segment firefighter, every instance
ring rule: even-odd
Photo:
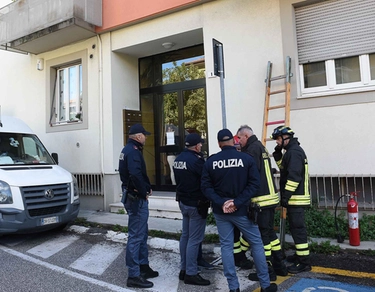
[[[271,167],[271,163],[268,151],[267,150],[254,134],[252,128],[247,125],[243,125],[238,129],[237,134],[241,148],[241,152],[251,155],[255,161],[260,175],[260,188],[255,198],[252,198],[251,202],[258,205],[260,210],[257,219],[258,226],[260,231],[264,247],[271,282],[274,281],[278,278],[276,275],[285,276],[288,274],[286,267],[283,261],[284,256],[281,250],[281,245],[274,229],[274,222],[275,208],[279,203],[279,197],[276,191],[276,187]],[[248,278],[253,281],[258,281],[257,273],[250,273]]]
[[[290,127],[284,126],[278,126],[272,133],[271,138],[275,140],[277,145],[273,154],[273,156],[280,170],[280,198],[281,206],[287,209],[287,214],[290,230],[295,244],[296,252],[294,256],[286,258],[288,261],[292,261],[293,265],[287,267],[289,273],[296,274],[302,272],[311,270],[310,256],[304,214],[304,208],[309,207],[311,199],[309,192],[308,165],[307,157],[304,151],[300,146],[298,138],[294,137],[294,132]],[[286,150],[283,155],[282,149]]]

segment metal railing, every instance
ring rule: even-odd
[[[310,191],[312,204],[321,208],[334,210],[336,203],[340,196],[354,192],[358,194],[356,198],[360,210],[365,211],[375,211],[375,175],[371,174],[347,174],[343,175],[341,174],[333,175],[310,174],[309,180],[310,182]],[[338,209],[346,209],[346,205],[349,199],[348,197],[343,197],[338,204]],[[279,184],[279,175],[276,175],[276,183]]]

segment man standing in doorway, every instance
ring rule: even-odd
[[[276,281],[277,277],[276,275],[285,276],[289,274],[283,261],[284,256],[281,249],[281,245],[274,229],[275,208],[279,203],[279,197],[276,191],[276,187],[271,167],[271,161],[267,150],[254,134],[252,128],[247,125],[243,125],[238,129],[237,134],[241,148],[241,152],[251,155],[255,161],[260,175],[260,187],[256,196],[251,199],[251,202],[259,207],[260,211],[258,215],[257,220],[263,243],[271,282],[272,281]],[[248,278],[253,281],[257,281],[258,277],[256,273],[250,273]]]
[[[234,146],[233,135],[228,129],[223,129],[218,132],[217,138],[221,151],[209,157],[205,163],[202,174],[202,190],[206,197],[211,201],[219,235],[224,272],[227,279],[230,292],[240,292],[239,283],[236,271],[233,253],[234,233],[234,227],[236,226],[250,242],[252,249],[252,253],[258,276],[262,292],[268,292],[277,291],[277,285],[274,283],[270,284],[270,280],[263,245],[258,227],[248,216],[248,210],[251,198],[257,195],[259,187],[259,173],[256,167],[256,164],[251,156],[237,151]]]
[[[287,267],[288,271],[293,274],[311,270],[311,266],[309,254],[309,248],[307,238],[307,233],[304,215],[304,208],[309,207],[310,203],[308,168],[308,163],[306,155],[303,149],[299,146],[300,144],[297,138],[294,138],[294,132],[290,127],[284,126],[280,126],[274,129],[271,138],[275,140],[277,145],[273,156],[280,170],[280,184],[281,206],[287,209],[287,213],[290,230],[295,244],[296,252],[295,256],[289,257],[286,259],[293,262],[292,266]],[[284,148],[285,154],[281,153]]]
[[[122,201],[129,217],[128,222],[128,239],[126,247],[126,264],[128,268],[128,272],[127,287],[148,288],[153,287],[153,283],[146,279],[156,277],[160,274],[149,267],[147,239],[148,239],[148,220],[149,214],[148,203],[148,197],[152,195],[152,191],[150,182],[146,172],[146,165],[142,154],[142,150],[146,140],[146,135],[150,135],[141,124],[136,124],[130,127],[127,145],[122,150],[119,160],[119,171],[122,184],[123,196]]]
[[[198,285],[210,285],[210,281],[202,278],[198,272],[198,265],[197,260],[200,246],[204,238],[207,214],[209,206],[209,202],[205,197],[200,189],[202,169],[205,161],[201,153],[202,144],[205,141],[196,133],[191,133],[186,136],[185,141],[185,150],[175,159],[173,167],[177,186],[176,189],[176,199],[179,203],[179,207],[183,216],[182,225],[182,234],[180,240],[180,258],[181,256],[179,279],[184,281],[185,284]]]

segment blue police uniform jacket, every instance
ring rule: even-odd
[[[201,190],[201,178],[203,166],[205,161],[201,153],[185,148],[183,152],[176,158],[173,165],[173,169],[176,181],[176,199],[186,205],[196,207],[199,200],[206,200],[206,199]]]
[[[249,155],[244,153],[238,152],[234,146],[224,146],[220,152],[209,157],[205,163],[202,171],[201,188],[204,194],[212,203],[214,213],[219,214],[223,214],[222,207],[227,200],[234,199],[234,204],[238,210],[233,213],[227,215],[247,216],[247,207],[249,206],[251,198],[257,195],[260,182],[259,173],[254,159]]]
[[[132,193],[137,194],[139,198],[145,199],[147,195],[151,191],[151,186],[146,170],[146,165],[141,151],[143,146],[139,142],[129,138],[126,146],[122,150],[119,160],[119,171],[123,189],[128,189],[128,191]]]

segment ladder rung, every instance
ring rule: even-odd
[[[285,107],[284,103],[283,105],[279,105],[270,107],[268,109],[270,110],[282,108],[286,108]]]
[[[271,138],[266,138],[267,143],[269,141],[275,141]]]
[[[278,76],[270,78],[270,82],[271,81],[282,79],[285,79],[286,77],[286,75],[281,75],[279,76]]]
[[[281,93],[286,92],[286,89],[281,89],[283,90],[279,90],[271,92],[270,91],[270,95],[277,94]]]
[[[285,120],[278,120],[276,121],[268,122],[267,121],[266,126],[278,124],[284,124],[285,122]]]

